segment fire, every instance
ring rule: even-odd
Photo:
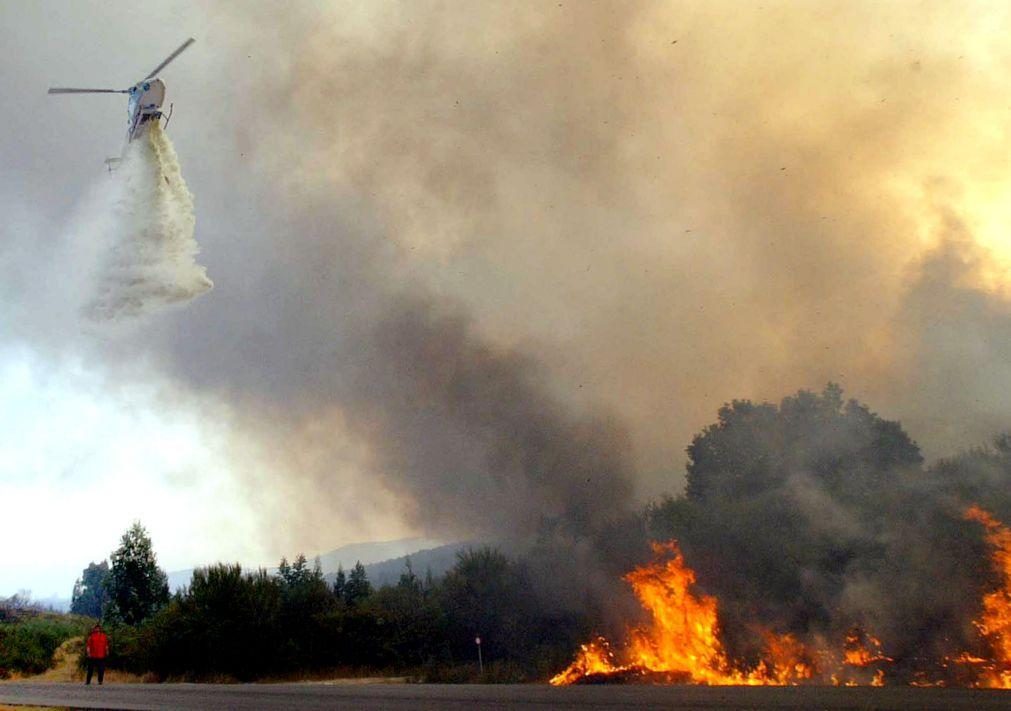
[[[844,655],[843,660],[845,664],[858,667],[865,667],[877,662],[893,660],[882,653],[880,641],[871,635],[864,633],[860,628],[853,628],[847,633],[844,644]]]
[[[992,517],[989,513],[977,506],[972,506],[965,513],[966,518],[980,523],[986,529],[986,541],[993,548],[992,563],[1001,578],[1001,586],[996,590],[983,596],[982,615],[974,622],[981,635],[990,645],[995,656],[994,663],[988,664],[982,674],[979,685],[994,688],[1011,688],[1011,530]]]
[[[836,672],[831,675],[832,684],[838,686],[857,686],[867,684],[874,686],[885,686],[885,672],[881,665],[895,661],[883,653],[880,640],[858,627],[849,629],[844,638],[841,665]]]
[[[754,669],[743,669],[729,659],[719,638],[718,605],[715,597],[694,593],[695,573],[686,564],[677,543],[670,542],[665,544],[653,543],[655,562],[635,569],[625,576],[643,607],[650,613],[651,621],[647,626],[631,630],[629,644],[621,652],[622,662],[606,640],[600,638],[582,647],[574,662],[550,680],[553,685],[564,685],[597,678],[630,675],[671,682],[717,685],[785,685],[811,678],[816,671],[812,655],[802,643],[791,635],[781,635],[765,632],[766,655]]]
[[[651,671],[687,673],[695,683],[721,684],[742,682],[729,673],[729,665],[718,637],[717,600],[710,596],[697,596],[689,589],[695,582],[695,572],[688,568],[676,543],[654,544],[654,552],[658,559],[654,564],[637,568],[625,576],[642,605],[651,613],[652,623],[648,628],[632,631],[630,655],[635,665]],[[665,554],[670,556],[662,561]]]
[[[571,665],[550,680],[555,685],[611,680],[718,685],[790,685],[804,683],[830,683],[841,686],[886,685],[886,670],[895,671],[911,686],[940,686],[957,685],[1011,689],[1011,530],[978,506],[967,509],[965,518],[979,523],[985,528],[985,540],[992,549],[992,563],[1001,580],[997,589],[982,596],[980,617],[973,621],[985,649],[991,650],[987,656],[964,652],[927,663],[927,668],[891,667],[895,659],[886,655],[881,641],[861,627],[850,628],[839,648],[820,639],[814,648],[794,636],[755,628],[763,641],[760,661],[748,664],[731,658],[721,642],[717,598],[695,591],[696,575],[686,563],[677,542],[653,543],[654,561],[631,571],[624,577],[649,615],[649,622],[628,632],[628,643],[616,649],[601,637],[583,646]]]
[[[790,634],[779,635],[764,630],[763,635],[765,646],[765,657],[751,675],[753,681],[761,680],[761,683],[771,685],[788,685],[812,678],[816,673],[818,666],[811,651],[807,646]]]
[[[695,582],[695,573],[686,565],[677,543],[654,544],[653,548],[657,558],[652,564],[637,568],[625,576],[642,604],[651,613],[652,621],[648,628],[631,630],[631,641],[624,654],[628,662],[620,665],[606,640],[600,638],[582,647],[574,663],[550,680],[552,685],[566,685],[598,675],[614,675],[629,671],[643,675],[652,673],[677,675],[687,682],[715,684],[744,682],[728,673],[729,666],[717,635],[717,603],[714,597],[696,595],[689,589]]]
[[[619,666],[615,661],[613,653],[607,640],[601,637],[587,644],[582,645],[575,661],[567,668],[549,680],[552,685],[569,685],[580,679],[599,674],[612,674],[616,672],[626,671],[628,667]]]

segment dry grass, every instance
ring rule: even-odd
[[[67,640],[58,647],[53,656],[53,666],[41,674],[30,676],[22,676],[21,679],[42,682],[69,682],[84,681],[81,673],[77,667],[83,644],[83,637],[75,637]]]
[[[35,675],[12,675],[12,680],[17,680],[46,683],[67,682],[84,683],[84,673],[79,667],[79,658],[83,651],[83,637],[75,637],[65,641],[54,653],[53,666],[41,674]],[[140,683],[144,681],[141,676],[118,670],[107,669],[104,676],[104,683]]]

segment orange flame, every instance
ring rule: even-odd
[[[584,646],[571,665],[550,680],[553,685],[565,685],[596,678],[642,678],[654,681],[720,685],[787,685],[819,680],[847,686],[863,684],[882,686],[886,683],[884,665],[894,661],[883,652],[881,641],[856,626],[845,635],[841,653],[818,649],[813,651],[792,635],[762,631],[765,649],[758,665],[746,666],[729,658],[720,640],[717,599],[694,592],[695,572],[687,566],[676,541],[652,544],[656,560],[625,575],[643,607],[651,614],[649,624],[629,631],[629,644],[617,652],[601,637]],[[973,622],[982,640],[992,650],[988,658],[965,652],[939,660],[941,675],[924,670],[912,670],[911,686],[946,686],[950,683],[979,687],[1011,689],[1011,530],[977,505],[966,510],[965,519],[980,523],[985,528],[985,540],[992,549],[992,563],[1001,580],[997,589],[982,596],[980,617]]]
[[[644,608],[650,613],[651,621],[647,626],[629,631],[630,642],[622,654],[624,662],[619,663],[614,652],[602,637],[584,646],[570,666],[551,679],[553,685],[566,685],[598,675],[654,675],[661,680],[714,685],[785,685],[811,678],[814,673],[812,656],[803,644],[791,635],[777,635],[765,631],[766,656],[755,669],[742,670],[730,662],[720,641],[716,598],[694,593],[695,572],[687,566],[676,541],[663,544],[653,543],[656,559],[652,564],[636,568],[625,576]]]
[[[982,674],[978,685],[993,688],[1011,688],[1011,530],[999,522],[986,511],[975,505],[966,510],[965,517],[982,524],[986,531],[986,541],[993,548],[992,563],[1002,580],[1000,588],[983,596],[981,617],[974,622],[981,635],[992,647],[996,659]]]
[[[653,548],[658,560],[653,565],[636,568],[626,576],[640,602],[652,615],[652,624],[646,629],[634,630],[631,635],[631,656],[637,666],[653,671],[688,673],[694,682],[713,684],[741,682],[728,673],[728,664],[718,637],[717,602],[713,596],[695,596],[689,589],[695,582],[695,572],[687,567],[676,543],[665,544],[654,543]],[[660,560],[666,553],[670,556],[667,560]]]
[[[859,628],[852,628],[845,637],[843,662],[847,665],[859,667],[866,667],[874,663],[885,661],[894,661],[889,657],[885,656],[881,650],[881,642],[870,634],[865,633]]]
[[[612,674],[617,672],[626,671],[628,667],[619,666],[615,661],[613,653],[607,640],[602,637],[599,637],[592,642],[582,645],[580,651],[575,660],[568,668],[551,678],[550,683],[554,685],[569,685],[582,678],[598,674]]]

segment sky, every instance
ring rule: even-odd
[[[0,537],[0,591],[66,595],[83,567],[108,555],[132,520],[148,526],[163,568],[177,569],[221,559],[257,565],[370,539],[515,535],[560,512],[582,522],[681,491],[686,445],[733,398],[773,399],[833,381],[885,417],[900,420],[931,460],[986,441],[1011,421],[1009,171],[1008,9],[1000,3],[910,2],[161,2],[0,2],[0,358]],[[161,74],[175,109],[168,130],[195,203],[199,259],[216,287],[188,304],[102,328],[81,320],[83,267],[101,246],[80,230],[80,208],[108,176],[102,161],[119,153],[125,132],[126,102],[114,95],[46,96],[49,85],[127,87],[190,35],[198,42]]]

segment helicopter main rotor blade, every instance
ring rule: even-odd
[[[50,94],[61,94],[84,93],[129,93],[129,90],[96,89],[84,88],[65,88],[59,87],[57,88],[50,88],[47,93]]]
[[[187,40],[144,78],[142,81],[153,77],[156,75],[193,43],[196,41],[192,37]]]

